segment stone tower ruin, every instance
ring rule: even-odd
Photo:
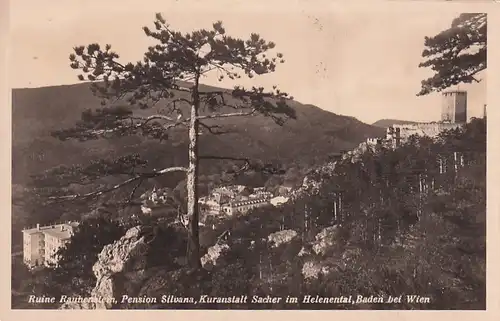
[[[447,123],[467,123],[467,91],[453,90],[455,91],[447,91],[443,93],[442,110],[441,117],[441,121]]]

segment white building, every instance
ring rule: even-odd
[[[70,223],[45,226],[41,227],[38,223],[36,228],[23,230],[23,261],[29,268],[46,265],[56,264],[59,259],[56,254],[59,249],[70,241],[74,228],[79,224],[76,222],[68,222]]]
[[[271,204],[276,207],[284,204],[289,201],[289,197],[279,196],[272,198],[270,201]]]
[[[270,192],[264,191],[265,190],[261,190],[255,191],[255,189],[253,193],[249,195],[249,199],[261,199],[259,198],[266,199],[271,199],[273,196],[274,195]]]
[[[231,215],[236,212],[244,213],[253,208],[269,204],[269,200],[274,196],[271,192],[266,192],[264,187],[254,188],[252,193],[250,194],[251,189],[241,185],[234,185],[230,186],[225,186],[216,188],[211,191],[210,195],[204,197],[200,197],[198,202],[202,209],[203,212],[210,215],[215,215],[222,214]]]
[[[270,204],[268,199],[262,198],[260,199],[252,199],[241,201],[235,201],[222,205],[222,212],[227,215],[232,215],[236,213],[240,213],[243,214],[255,208],[265,206]]]

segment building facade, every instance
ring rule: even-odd
[[[405,140],[413,135],[433,137],[437,136],[442,132],[446,130],[450,130],[459,128],[464,124],[458,123],[432,122],[428,123],[421,123],[405,125],[394,125],[388,128],[387,135],[387,139],[401,140]]]
[[[210,192],[209,196],[200,197],[198,202],[202,213],[210,215],[216,215],[220,214],[231,215],[237,212],[244,213],[253,208],[269,204],[269,200],[273,197],[272,193],[266,191],[264,187],[253,188],[248,188],[242,185],[234,185],[230,186],[225,186],[216,188]]]
[[[24,264],[31,268],[43,266],[56,265],[59,259],[56,254],[59,249],[69,243],[75,227],[79,224],[75,222],[68,222],[70,223],[45,226],[41,226],[37,224],[36,228],[23,230],[23,260]]]
[[[236,201],[227,203],[222,206],[222,212],[227,215],[231,216],[237,213],[244,214],[253,209],[256,208],[268,205],[270,204],[269,199],[265,198],[256,198],[243,201]]]

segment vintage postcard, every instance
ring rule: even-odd
[[[48,1],[18,0],[10,3],[8,70],[11,111],[11,210],[10,265],[10,310],[126,310],[288,310],[447,310],[489,311],[497,301],[487,289],[487,249],[499,245],[487,241],[487,158],[493,145],[486,141],[495,107],[488,88],[497,76],[490,72],[492,28],[494,5],[400,1],[314,2],[308,1],[186,1],[126,0]]]

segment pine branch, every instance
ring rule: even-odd
[[[420,67],[431,68],[436,73],[431,77],[421,82],[421,89],[417,96],[425,95],[435,91],[439,92],[451,86],[461,83],[481,82],[473,76],[479,73],[487,68],[487,15],[483,13],[464,13],[454,20],[450,28],[441,32],[433,37],[425,37],[425,48],[422,53],[422,57],[428,59],[418,65]]]

